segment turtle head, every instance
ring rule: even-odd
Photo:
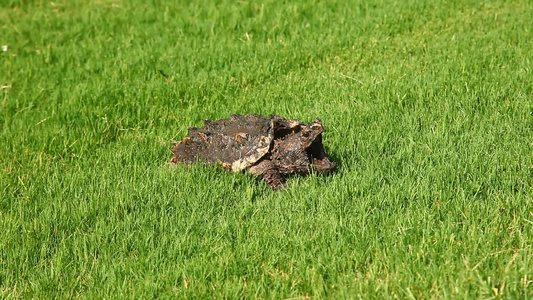
[[[302,138],[307,140],[304,141],[304,145],[306,145],[305,150],[309,159],[314,170],[318,172],[327,172],[336,169],[336,164],[330,161],[327,155],[322,142],[322,134],[324,131],[321,120],[317,117],[316,120],[310,124],[302,128]]]

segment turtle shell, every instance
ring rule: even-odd
[[[188,137],[177,143],[173,150],[172,164],[180,162],[193,163],[199,160],[213,164],[219,163],[233,171],[241,171],[253,165],[269,153],[274,139],[280,134],[293,130],[300,125],[297,120],[290,120],[274,115],[268,117],[252,114],[246,116],[234,114],[230,118],[213,121],[206,119],[203,128],[193,127],[188,127]]]

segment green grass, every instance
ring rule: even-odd
[[[505,1],[327,1],[312,4],[305,1],[146,1],[4,1],[0,6],[0,44],[9,46],[0,55],[0,298],[276,298],[375,298],[490,298],[529,299],[533,293],[533,2],[525,0]],[[226,118],[232,113],[278,114],[308,122],[320,116],[326,128],[324,144],[340,170],[330,176],[291,177],[288,190],[272,191],[257,178],[206,166],[168,168],[173,143],[185,136],[187,126],[199,126],[204,118]]]

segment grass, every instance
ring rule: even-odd
[[[301,1],[193,1],[8,1],[0,6],[0,44],[8,47],[0,55],[0,298],[318,298],[495,298],[528,299],[533,292],[533,63],[533,3],[524,0],[504,1],[331,1],[316,3]],[[226,118],[232,113],[277,114],[309,122],[319,115],[325,126],[324,144],[340,168],[334,175],[291,178],[288,190],[272,191],[257,178],[205,166],[169,169],[172,144],[186,135],[186,126],[201,125],[203,118]]]

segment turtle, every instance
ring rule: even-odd
[[[220,164],[223,168],[236,172],[242,172],[247,170],[254,175],[261,176],[272,189],[281,189],[287,187],[285,175],[297,174],[305,175],[311,172],[325,173],[336,169],[336,164],[330,161],[322,143],[322,135],[324,128],[319,118],[308,124],[302,123],[295,119],[290,119],[274,114],[267,117],[256,114],[241,115],[237,114],[232,114],[229,119],[222,119],[215,121],[204,119],[204,127],[189,127],[187,137],[175,144],[170,164],[174,165],[179,163],[190,164],[201,161],[211,164]]]

